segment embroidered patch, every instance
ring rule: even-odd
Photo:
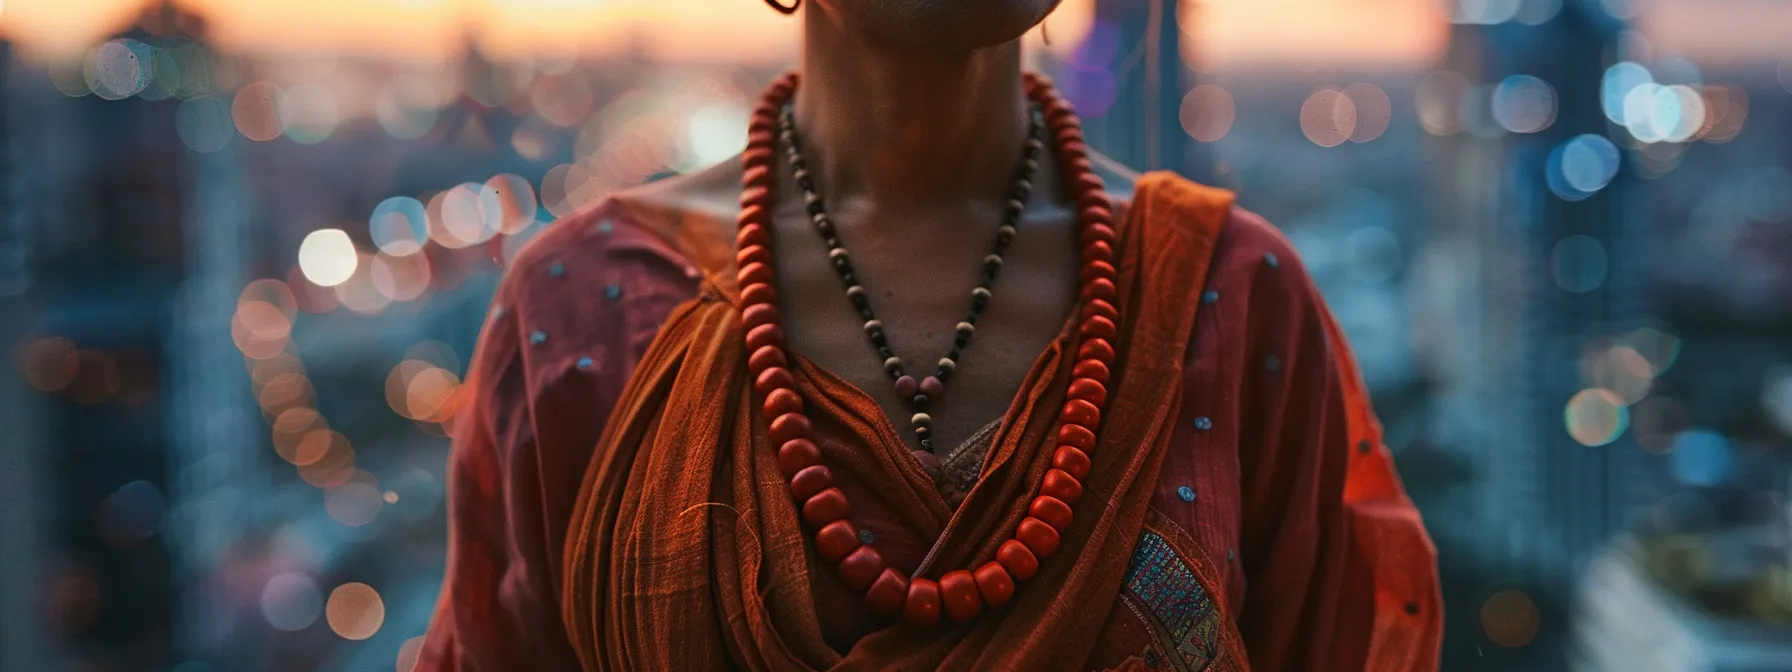
[[[1132,556],[1125,578],[1125,590],[1154,616],[1170,640],[1168,644],[1190,670],[1203,670],[1216,658],[1221,626],[1221,619],[1217,606],[1191,569],[1162,536],[1147,531],[1141,537]]]

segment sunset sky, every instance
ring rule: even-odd
[[[470,25],[492,53],[617,53],[638,43],[653,56],[673,61],[702,60],[788,61],[795,53],[796,21],[772,13],[760,0],[176,0],[210,19],[217,40],[231,50],[265,53],[344,53],[423,61],[452,57]],[[1191,55],[1204,65],[1214,67],[1271,63],[1328,62],[1396,64],[1427,61],[1444,47],[1448,31],[1437,0],[1202,0],[1184,2],[1180,19],[1191,31]],[[1792,4],[1781,0],[1652,0],[1638,23],[1664,46],[1722,60],[1775,56],[1792,45],[1770,26],[1792,25]],[[77,53],[130,19],[148,0],[0,0],[0,31],[33,54]],[[1092,0],[1067,0],[1050,23],[1059,43],[1072,42],[1087,30]]]

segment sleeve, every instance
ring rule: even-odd
[[[1347,343],[1292,250],[1284,248],[1280,282],[1258,283],[1250,321],[1251,360],[1276,370],[1280,378],[1245,392],[1242,409],[1257,436],[1241,437],[1253,451],[1241,451],[1241,559],[1249,588],[1238,620],[1254,670],[1331,670],[1416,671],[1437,669],[1443,616],[1434,549],[1393,468]]]
[[[471,391],[457,415],[448,464],[448,556],[443,586],[415,669],[419,672],[487,670],[575,670],[579,667],[566,636],[559,609],[561,550],[582,474],[603,423],[588,421],[602,400],[601,386],[568,360],[582,355],[540,336],[548,328],[562,341],[576,340],[546,317],[530,315],[510,277],[495,299],[465,387]]]

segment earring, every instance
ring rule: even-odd
[[[765,2],[781,14],[788,15],[794,14],[800,7],[802,0],[793,0],[792,4],[788,6],[784,6],[777,0],[765,0]]]

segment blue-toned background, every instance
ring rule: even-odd
[[[436,596],[444,561],[444,464],[461,382],[503,260],[548,222],[626,187],[724,159],[743,147],[749,100],[796,56],[796,27],[755,0],[6,0],[0,7],[0,339],[10,354],[0,376],[0,671],[409,670]],[[1445,670],[1792,670],[1792,469],[1792,4],[1752,0],[1067,0],[1028,53],[1079,104],[1095,146],[1137,169],[1168,169],[1230,188],[1294,240],[1352,340],[1407,484],[1440,548],[1448,609]]]

